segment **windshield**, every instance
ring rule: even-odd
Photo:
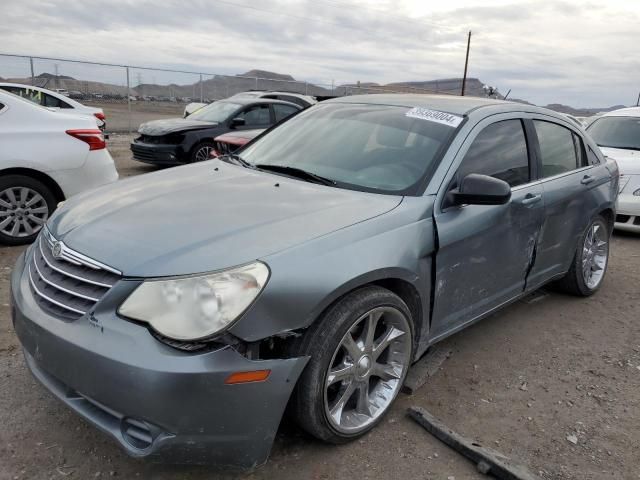
[[[595,121],[588,128],[589,133],[599,146],[604,147],[627,149],[640,150],[640,117],[618,117],[612,116],[610,117],[603,117]]]
[[[191,120],[195,120],[209,122],[216,122],[220,123],[226,121],[232,113],[241,107],[240,104],[229,102],[218,101],[199,109],[187,117]]]
[[[335,182],[341,187],[367,191],[398,194],[414,194],[417,187],[436,165],[442,147],[447,143],[455,131],[453,127],[420,118],[413,118],[406,115],[412,108],[383,105],[343,104],[337,103],[316,106],[290,119],[240,152],[243,159],[255,165],[274,165],[291,167],[315,174]]]

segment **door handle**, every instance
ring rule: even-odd
[[[590,184],[591,183],[595,180],[595,177],[589,175],[585,175],[581,180],[581,184],[586,185]]]
[[[531,205],[541,201],[542,197],[540,194],[527,194],[523,200],[521,202],[522,205]]]

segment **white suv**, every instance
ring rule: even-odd
[[[97,127],[94,119],[82,115],[61,113],[47,109],[20,97],[0,90],[0,243],[14,245],[32,242],[60,201],[83,191],[117,180],[118,176],[113,160],[106,148],[103,134]]]

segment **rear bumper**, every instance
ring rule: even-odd
[[[154,339],[145,328],[105,312],[101,305],[113,302],[112,291],[97,305],[94,311],[75,321],[63,321],[44,312],[36,304],[26,279],[23,254],[18,261],[12,276],[12,310],[14,327],[24,350],[27,365],[38,380],[66,405],[117,441],[128,454],[138,457],[150,457],[165,462],[215,465],[224,468],[251,469],[266,462],[285,407],[299,375],[307,362],[306,358],[251,361],[230,347],[202,353],[184,353],[171,348]],[[226,386],[225,381],[232,372],[267,369],[272,371],[267,381]]]
[[[635,196],[631,194],[622,194],[618,196],[616,220],[614,226],[616,229],[640,233],[640,196]]]
[[[188,162],[187,156],[180,145],[148,144],[134,141],[130,143],[130,148],[133,154],[133,159],[145,163],[160,165],[180,165]]]
[[[89,151],[82,167],[65,170],[57,170],[46,172],[53,178],[63,191],[65,198],[68,198],[79,193],[110,183],[115,182],[119,177],[112,157],[107,149]]]

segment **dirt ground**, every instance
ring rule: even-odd
[[[136,132],[140,124],[149,121],[170,118],[182,117],[186,104],[182,103],[160,102],[153,102],[135,101],[131,102],[131,119],[129,122],[129,107],[126,102],[109,102],[83,101],[82,103],[88,106],[93,106],[102,108],[106,116],[107,128],[107,132],[122,133],[128,132],[130,127],[132,132]]]
[[[482,479],[473,465],[436,440],[405,416],[406,407],[416,405],[425,408],[458,432],[514,458],[545,479],[640,479],[640,236],[617,234],[612,237],[610,266],[602,290],[587,300],[547,292],[528,298],[444,341],[454,353],[413,397],[402,394],[382,424],[364,438],[344,446],[327,446],[310,438],[285,419],[268,464],[249,475],[224,475],[209,468],[160,465],[127,457],[112,441],[63,406],[32,378],[26,368],[9,318],[8,291],[10,269],[22,248],[0,248],[0,438],[0,479],[89,479],[111,477],[130,479],[286,479]],[[154,169],[130,161],[126,136],[113,136],[110,145],[122,176],[143,173]]]

